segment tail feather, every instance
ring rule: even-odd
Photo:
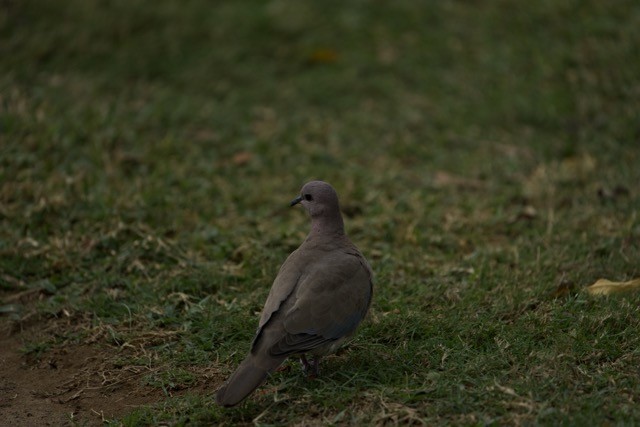
[[[216,395],[216,400],[219,405],[227,407],[233,406],[238,404],[265,381],[269,373],[278,367],[284,360],[284,358],[271,358],[259,360],[256,356],[249,354],[246,359],[242,362],[223,387],[219,389]]]

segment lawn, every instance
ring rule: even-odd
[[[41,416],[58,423],[129,425],[297,424],[640,425],[640,291],[598,298],[584,291],[600,277],[623,282],[640,276],[640,5],[630,0],[608,3],[600,1],[329,1],[293,0],[245,1],[7,0],[0,9],[0,364],[0,414],[17,426]],[[293,361],[236,409],[217,407],[213,394],[248,350],[264,300],[281,263],[304,239],[310,222],[302,210],[287,207],[304,182],[314,179],[329,181],[340,195],[347,233],[369,260],[376,275],[373,306],[355,338],[335,355],[324,359],[320,378],[307,380]]]

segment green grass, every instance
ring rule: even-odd
[[[640,276],[640,115],[640,7],[634,2],[418,2],[273,0],[269,2],[6,1],[0,19],[0,304],[14,303],[10,296],[34,288],[42,297],[20,309],[21,316],[71,319],[52,336],[25,349],[32,353],[89,339],[109,344],[124,364],[147,366],[153,371],[140,382],[166,391],[167,399],[112,422],[127,425],[169,423],[350,424],[424,422],[428,424],[640,424],[639,294],[594,299],[581,290],[601,277],[622,281]],[[348,233],[370,260],[376,274],[375,298],[370,318],[349,346],[324,362],[322,378],[309,382],[295,369],[277,374],[242,406],[227,411],[213,404],[214,390],[246,352],[261,308],[280,263],[305,237],[308,218],[286,204],[308,179],[327,179],[340,193]]]

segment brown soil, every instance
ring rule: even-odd
[[[23,315],[13,319],[4,312],[0,313],[0,426],[23,426],[102,425],[104,420],[122,417],[138,407],[160,402],[171,396],[192,393],[207,395],[217,388],[223,379],[218,371],[210,366],[187,366],[197,380],[190,384],[177,384],[168,389],[147,385],[145,377],[161,376],[169,366],[152,349],[176,339],[176,331],[164,330],[132,330],[130,325],[121,327],[126,330],[127,342],[114,338],[119,332],[116,328],[93,321],[90,315],[79,313],[71,314],[64,310],[55,316],[39,314],[33,307],[34,302],[48,297],[42,291],[0,292],[0,302],[21,305],[24,309]],[[34,343],[45,343],[39,349],[34,347]]]
[[[101,425],[104,419],[125,415],[135,407],[161,400],[164,396],[160,390],[142,385],[140,376],[145,374],[142,369],[116,369],[111,361],[114,350],[99,344],[78,344],[53,348],[36,357],[26,355],[21,350],[36,332],[32,329],[13,334],[6,319],[0,319],[0,424],[16,426],[56,426],[74,424]]]

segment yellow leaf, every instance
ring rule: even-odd
[[[338,53],[334,50],[330,48],[318,48],[310,54],[309,58],[309,62],[316,64],[326,64],[333,63],[337,62],[338,58]]]
[[[590,286],[586,288],[587,292],[593,295],[609,295],[615,293],[624,292],[636,289],[640,290],[640,278],[639,278],[625,282],[616,282],[610,281],[606,279],[600,279]]]

